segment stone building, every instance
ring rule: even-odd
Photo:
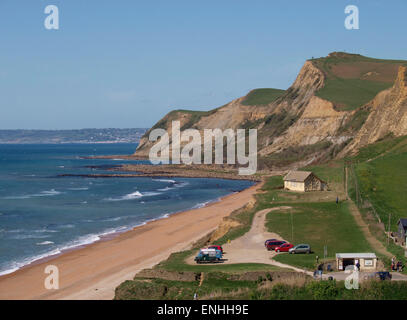
[[[322,191],[327,190],[327,184],[311,172],[307,171],[290,171],[284,178],[284,188],[287,190],[298,191],[302,192],[311,191]]]

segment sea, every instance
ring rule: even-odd
[[[36,145],[8,144],[0,145],[0,275],[9,274],[30,263],[86,245],[145,224],[150,221],[167,218],[172,214],[189,209],[202,207],[226,195],[240,191],[253,185],[251,181],[198,178],[168,178],[164,177],[120,178],[92,178],[80,176],[60,176],[65,174],[84,175],[96,173],[112,173],[106,169],[115,165],[134,163],[150,164],[146,161],[115,159],[83,159],[89,156],[130,154],[135,151],[137,144],[127,143],[103,144],[40,144]]]

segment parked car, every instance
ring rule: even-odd
[[[289,243],[285,243],[277,247],[275,247],[275,251],[278,252],[288,252],[289,250],[290,249],[294,247],[295,246]]]
[[[267,250],[273,250],[277,247],[282,245],[283,244],[287,242],[282,240],[278,240],[276,241],[272,241],[268,242],[266,246]]]
[[[267,240],[266,240],[264,244],[265,246],[266,248],[268,243],[273,241],[277,241],[279,239],[269,239]]]
[[[309,244],[299,244],[289,249],[289,253],[291,254],[302,253],[311,253],[311,248]]]
[[[222,258],[222,254],[220,250],[212,249],[204,248],[206,249],[201,249],[197,256],[194,259],[198,264],[204,262],[213,262],[220,261]]]
[[[364,277],[365,280],[371,279],[375,279],[383,281],[388,280],[392,280],[392,276],[390,272],[384,271],[380,271],[378,272],[374,272],[369,274]]]
[[[207,248],[209,249],[213,249],[221,251],[222,255],[223,253],[223,248],[221,246],[217,245],[212,245]]]

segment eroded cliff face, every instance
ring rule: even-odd
[[[164,129],[169,133],[171,141],[172,127],[172,121],[178,120],[180,123],[181,130],[192,128],[197,129],[203,138],[203,129],[233,129],[242,128],[242,125],[247,122],[256,122],[266,117],[271,111],[272,105],[252,106],[243,105],[242,102],[245,97],[240,98],[236,99],[222,107],[208,112],[199,113],[186,111],[180,111],[170,112],[152,128],[159,128]],[[141,157],[147,157],[150,149],[155,142],[148,141],[149,134],[151,130],[150,129],[141,140],[137,149],[135,155]]]
[[[314,95],[324,84],[324,74],[308,60],[302,68],[293,84],[282,97],[267,105],[255,106],[241,104],[245,97],[239,98],[218,109],[198,115],[183,111],[175,111],[168,114],[154,126],[164,129],[171,135],[171,121],[180,120],[182,129],[191,128],[197,129],[202,133],[204,129],[234,129],[246,127],[258,129],[258,139],[260,153],[264,155],[274,152],[289,145],[313,144],[333,134],[344,114],[335,111],[329,102],[322,100]],[[275,122],[266,121],[273,115],[279,116],[283,114],[287,114],[300,123],[292,127],[282,127],[278,134],[273,134],[274,127],[281,125]],[[146,156],[153,143],[148,140],[149,131],[141,141],[136,153],[137,156]]]
[[[300,117],[285,133],[280,136],[276,137],[271,145],[264,148],[260,151],[261,156],[281,151],[289,147],[312,145],[324,141],[328,141],[334,144],[339,144],[350,138],[346,136],[337,135],[338,130],[341,126],[345,119],[349,116],[350,112],[339,112],[335,110],[332,103],[315,96],[311,96]]]
[[[353,140],[338,156],[343,156],[347,154],[355,154],[359,149],[377,141],[382,138],[390,134],[397,136],[407,135],[407,67],[399,67],[397,78],[392,88],[386,90],[379,93],[369,104],[371,111],[366,121]]]
[[[281,96],[271,103],[264,105],[244,105],[245,96],[232,101],[224,106],[207,112],[198,112],[182,110],[173,111],[168,114],[153,127],[165,129],[171,136],[172,130],[171,125],[174,120],[180,121],[182,130],[192,128],[200,131],[203,138],[203,129],[224,129],[253,128],[258,129],[258,150],[260,158],[278,155],[284,156],[284,152],[288,150],[299,150],[307,148],[313,152],[304,154],[298,162],[303,164],[324,158],[325,154],[344,156],[391,133],[397,136],[407,134],[407,110],[406,67],[400,67],[396,82],[392,88],[381,92],[369,103],[362,107],[366,115],[371,112],[366,121],[358,121],[358,113],[361,108],[351,111],[338,111],[334,103],[317,96],[316,92],[325,86],[326,80],[326,74],[312,61],[307,61],[302,68],[292,86]],[[148,131],[141,141],[135,155],[141,157],[147,157],[150,149],[155,143],[148,141],[149,133]],[[340,151],[347,142],[348,146],[344,150]],[[324,146],[318,149],[316,145]],[[328,142],[321,145],[320,142]]]
[[[283,98],[280,100],[276,111],[280,111],[283,110],[291,112],[296,113],[300,112],[304,105],[308,103],[311,98],[316,94],[314,93],[324,86],[325,76],[323,72],[313,65],[312,61],[306,61],[299,73],[296,79]]]

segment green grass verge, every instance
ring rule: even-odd
[[[341,110],[350,111],[348,110],[353,110],[365,104],[370,101],[381,91],[389,88],[393,85],[392,83],[354,79],[333,78],[331,79],[327,79],[323,88],[319,90],[316,94],[319,97],[332,102],[339,106]]]
[[[190,265],[185,262],[186,258],[196,253],[198,249],[191,250],[174,253],[166,260],[157,265],[155,268],[160,269],[164,269],[170,271],[175,271],[179,272],[183,271],[204,272],[216,272],[216,271],[228,273],[244,272],[253,271],[278,271],[283,269],[278,267],[270,265],[253,263],[231,264],[221,264],[223,263],[215,264],[203,264]]]
[[[269,88],[261,88],[259,89],[255,89],[249,92],[245,98],[242,102],[243,105],[265,105],[270,103],[276,100],[280,97],[285,93],[285,90]]]
[[[385,281],[370,281],[361,283],[358,290],[350,290],[346,289],[343,281],[304,281],[295,285],[277,281],[264,279],[256,281],[229,281],[224,274],[210,274],[209,279],[204,281],[200,287],[198,281],[172,281],[160,279],[155,279],[147,281],[127,281],[123,283],[116,289],[115,296],[115,300],[192,300],[196,292],[199,298],[212,300],[217,299],[228,300],[232,299],[257,300],[407,300],[407,282]]]

